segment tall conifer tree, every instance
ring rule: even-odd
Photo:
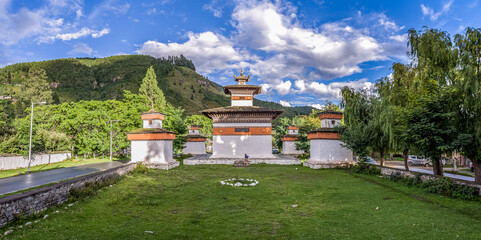
[[[152,109],[158,108],[156,109],[159,111],[163,110],[166,105],[166,101],[164,95],[162,91],[158,86],[158,84],[155,72],[152,66],[147,70],[146,75],[147,76],[145,76],[139,89],[139,93],[142,95],[146,96]]]

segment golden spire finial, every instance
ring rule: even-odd
[[[243,73],[243,69],[241,67],[241,71],[240,76],[244,76]]]

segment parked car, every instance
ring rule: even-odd
[[[447,165],[445,164],[452,162],[450,163],[454,162],[449,158],[445,157],[441,157],[441,161],[443,165]]]
[[[371,164],[377,165],[377,163],[373,158],[369,157],[363,157],[362,162],[366,163]]]
[[[449,160],[449,158],[445,157],[441,157],[441,161],[442,165],[446,165]],[[432,162],[430,158],[428,157],[429,158],[425,158],[429,161],[429,165],[432,165]]]
[[[430,165],[431,163],[431,161],[430,160],[425,158],[421,156],[412,155],[408,155],[408,157],[407,161],[409,166],[418,165],[426,166],[426,167]]]

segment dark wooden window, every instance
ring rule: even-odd
[[[235,132],[248,132],[251,130],[248,128],[235,128]]]

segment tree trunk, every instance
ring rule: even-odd
[[[380,166],[384,166],[384,150],[382,147],[380,150]]]
[[[473,161],[475,177],[475,183],[477,184],[481,184],[481,162],[477,161],[479,160],[471,160]]]
[[[432,161],[433,165],[433,171],[434,175],[440,176],[444,176],[443,169],[443,167],[440,156],[435,158],[433,157]]]
[[[408,154],[409,150],[408,149],[404,149],[406,150],[403,150],[403,155],[405,170],[408,171],[409,171],[408,160]]]

